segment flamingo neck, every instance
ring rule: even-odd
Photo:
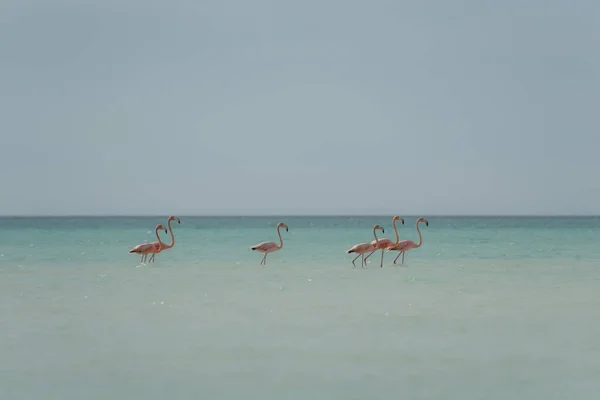
[[[376,228],[374,228],[373,231],[374,236],[378,247],[379,244],[379,240],[376,234]]]
[[[280,241],[279,249],[283,247],[283,243],[282,238],[280,231],[280,227],[278,225],[277,230],[277,231]]]
[[[170,248],[174,246],[175,241],[173,231],[171,227],[171,224],[172,220],[169,220],[168,223],[168,228],[171,234],[171,244],[169,245],[165,244],[163,245],[167,248]]]
[[[395,232],[396,238],[395,244],[398,244],[399,240],[399,236],[396,225],[396,220],[393,220],[393,228]]]
[[[159,243],[161,246],[165,244],[162,242],[160,237],[158,233],[159,229],[157,228],[156,227],[155,233]]]
[[[419,240],[418,245],[417,243],[416,247],[420,247],[422,244],[422,236],[419,227],[419,222],[421,221],[417,221],[416,225],[417,233],[418,231]]]

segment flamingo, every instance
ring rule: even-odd
[[[370,243],[375,247],[375,250],[368,255],[365,259],[365,263],[370,256],[378,249],[381,249],[381,267],[383,267],[383,262],[384,250],[389,247],[398,243],[399,241],[399,237],[395,221],[400,220],[403,225],[404,223],[404,219],[398,216],[394,216],[392,220],[392,224],[395,232],[396,237],[396,241],[394,243],[391,239],[385,238],[379,239],[378,242],[374,240]]]
[[[405,252],[412,249],[419,248],[422,244],[422,236],[419,227],[419,223],[422,222],[428,226],[428,222],[425,218],[421,217],[416,220],[416,229],[418,233],[419,239],[418,244],[411,240],[403,240],[396,243],[389,247],[388,247],[387,251],[398,251],[400,252],[396,258],[395,258],[393,263],[395,264],[398,258],[402,253],[402,265],[404,262],[404,258]]]
[[[265,254],[261,261],[260,265],[266,265],[266,258],[269,253],[279,250],[283,247],[283,243],[280,231],[280,228],[284,227],[287,233],[289,229],[285,223],[281,222],[277,225],[277,233],[279,237],[280,241],[280,245],[278,245],[274,242],[263,242],[251,247],[251,250],[260,252]]]
[[[374,252],[377,248],[370,242],[363,242],[365,243],[360,243],[353,246],[350,249],[346,250],[346,254],[355,253],[359,254],[351,261],[356,268],[355,261],[358,257],[362,255],[362,263],[363,269],[366,262],[363,254],[370,252]],[[376,234],[376,230],[379,229],[385,234],[384,228],[378,224],[373,227],[373,234],[375,238],[375,243],[377,244],[379,240]]]
[[[158,233],[159,230],[165,230],[165,234],[167,231],[162,224],[156,225],[155,231],[156,237],[157,235],[158,242],[146,243],[140,244],[131,249],[128,253],[134,253],[141,254],[141,261],[142,263],[147,259],[148,254],[153,253],[153,257],[155,252],[159,252],[162,244],[161,240]]]

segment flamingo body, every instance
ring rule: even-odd
[[[355,245],[346,251],[347,254],[354,253],[363,254],[371,251],[376,250],[376,249],[372,243],[364,242],[365,243],[360,243]]]
[[[150,242],[152,243],[148,243],[140,244],[136,246],[129,251],[129,253],[133,253],[142,254],[154,252],[160,250],[160,244],[157,242]]]
[[[417,243],[411,240],[403,240],[396,243],[398,244],[393,244],[387,248],[389,252],[390,251],[405,251],[413,249],[418,247]]]
[[[147,247],[147,244],[140,244],[129,250],[129,253],[136,253],[138,254],[142,252],[145,247]]]
[[[274,242],[270,241],[272,242],[263,242],[251,247],[252,250],[255,251],[262,253],[270,253],[276,251],[280,249],[279,245]]]
[[[385,249],[394,244],[394,243],[395,242],[388,238],[383,238],[378,240],[380,241],[378,242],[374,240],[371,243],[372,246],[376,249]]]
[[[155,256],[156,254],[160,253],[163,249],[163,247],[164,243],[157,241],[153,242],[151,242],[149,248],[147,249],[147,253],[152,255],[148,261],[150,262],[154,262]],[[165,230],[165,233],[167,233],[167,230]]]

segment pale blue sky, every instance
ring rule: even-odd
[[[347,213],[418,215],[451,214],[600,214],[599,148],[600,140],[600,2],[543,0],[463,1],[226,0],[168,1],[131,0],[87,1],[3,0],[0,4],[0,97],[2,144],[0,148],[0,214],[262,214]]]

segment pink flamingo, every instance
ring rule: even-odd
[[[365,257],[364,259],[364,254],[375,251],[376,247],[372,243],[368,242],[363,242],[365,243],[360,243],[353,246],[350,249],[346,250],[346,254],[355,253],[359,254],[351,261],[356,268],[355,261],[358,257],[362,256],[362,263],[363,269],[366,264]],[[376,230],[379,229],[385,234],[384,228],[377,224],[373,228],[373,234],[375,238],[375,243],[377,244],[379,240],[376,234]]]
[[[281,222],[277,225],[277,233],[279,237],[280,241],[280,245],[278,245],[274,242],[263,242],[251,247],[251,250],[260,252],[265,254],[261,261],[260,265],[266,265],[266,260],[267,254],[281,249],[283,247],[283,243],[280,231],[280,228],[284,227],[287,233],[288,231],[288,227],[285,223]]]
[[[396,241],[394,243],[391,239],[385,238],[381,238],[378,242],[374,240],[370,243],[375,247],[375,250],[368,255],[365,259],[365,263],[370,256],[378,249],[381,249],[381,262],[380,266],[383,267],[383,262],[384,250],[389,247],[398,243],[399,237],[396,225],[396,220],[400,220],[403,225],[404,223],[404,219],[398,216],[394,216],[392,220],[392,224],[395,232],[396,237]]]
[[[402,253],[402,265],[404,262],[404,258],[405,252],[412,249],[419,248],[422,244],[422,236],[419,227],[419,222],[424,222],[428,227],[428,222],[425,218],[421,217],[416,221],[416,228],[418,232],[419,240],[418,244],[413,241],[409,240],[403,240],[396,243],[389,247],[388,247],[387,251],[398,251],[400,252],[396,258],[395,258],[393,263],[395,264],[398,258]]]
[[[141,254],[141,262],[143,263],[147,258],[148,254],[152,253],[153,254],[160,251],[162,243],[158,233],[159,230],[165,230],[165,234],[167,231],[162,224],[156,225],[155,231],[156,237],[157,235],[158,242],[146,243],[140,244],[131,249],[128,253],[134,253]]]

